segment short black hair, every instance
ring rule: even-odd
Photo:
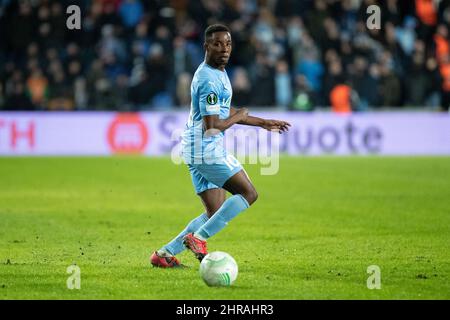
[[[205,41],[212,37],[213,33],[218,32],[228,32],[231,34],[230,30],[227,26],[220,24],[216,24],[208,26],[204,33],[204,37]]]

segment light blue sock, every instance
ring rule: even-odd
[[[197,230],[204,224],[208,221],[208,216],[204,213],[192,220],[182,232],[175,238],[169,243],[162,248],[162,250],[169,252],[170,254],[174,255],[178,254],[184,250],[185,250],[185,247],[183,243],[183,238],[186,234],[194,232]]]
[[[249,205],[247,201],[242,195],[238,194],[232,196],[226,200],[213,216],[194,233],[198,235],[202,238],[206,239],[214,235],[225,227],[229,221],[230,221],[241,212],[249,207]]]

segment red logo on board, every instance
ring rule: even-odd
[[[143,153],[148,143],[149,135],[147,127],[138,114],[130,113],[125,113],[123,114],[118,114],[109,127],[107,135],[108,142],[111,149],[114,153],[127,154],[136,154]]]

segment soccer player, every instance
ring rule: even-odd
[[[180,262],[175,256],[187,247],[201,261],[207,253],[206,240],[214,235],[224,228],[228,222],[250,206],[257,200],[258,194],[238,160],[226,152],[223,146],[224,131],[235,124],[241,124],[261,127],[267,130],[283,133],[289,129],[290,124],[285,121],[263,119],[248,115],[248,108],[236,109],[230,106],[232,95],[232,88],[225,67],[229,60],[232,49],[232,41],[230,31],[226,26],[217,24],[208,27],[205,31],[205,37],[204,48],[206,52],[204,62],[200,64],[193,78],[191,86],[191,108],[189,118],[184,132],[182,136],[182,156],[189,169],[194,187],[205,208],[205,212],[193,219],[181,233],[170,242],[152,254],[150,259],[153,266],[169,268],[181,266]],[[233,195],[226,200],[226,191]]]

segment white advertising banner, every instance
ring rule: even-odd
[[[189,112],[179,112],[155,112],[131,113],[95,112],[54,113],[38,112],[33,113],[19,112],[0,112],[0,155],[6,156],[21,155],[106,155],[125,153],[135,153],[149,155],[169,155],[174,147],[179,143],[179,136],[183,129]],[[294,155],[315,155],[330,154],[339,155],[362,154],[395,155],[450,155],[450,115],[446,114],[421,112],[403,113],[398,112],[362,113],[347,115],[338,115],[330,113],[256,112],[253,115],[276,119],[288,120],[292,125],[291,130],[286,134],[277,136],[277,142],[282,153]],[[259,147],[261,143],[271,142],[271,137],[264,130],[251,127],[237,126],[227,131],[227,137],[239,130],[243,133],[249,150]]]

